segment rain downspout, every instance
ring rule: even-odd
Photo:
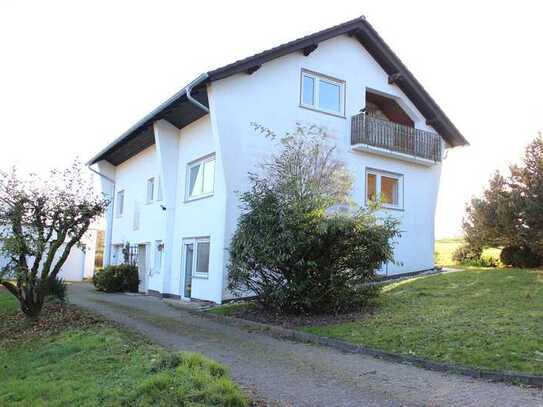
[[[204,105],[197,100],[191,95],[191,90],[192,92],[193,88],[197,86],[203,82],[208,78],[208,74],[207,73],[203,73],[189,84],[189,85],[186,86],[185,90],[187,98],[191,103],[203,110],[207,113],[209,113],[209,108]]]

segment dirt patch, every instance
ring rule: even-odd
[[[264,309],[252,303],[246,307],[241,307],[230,310],[227,315],[232,317],[249,320],[250,321],[281,326],[285,328],[294,328],[304,326],[317,326],[348,322],[358,321],[372,314],[374,310],[370,308],[355,312],[337,314],[301,315],[285,315]]]
[[[16,342],[20,343],[34,338],[57,333],[64,331],[69,328],[86,328],[93,325],[104,323],[102,319],[80,309],[73,305],[56,303],[53,303],[44,305],[40,319],[33,323],[29,322],[22,312],[5,315],[0,322],[0,344],[5,345]]]

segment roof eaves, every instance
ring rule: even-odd
[[[455,126],[436,102],[394,52],[386,43],[368,21],[364,20],[361,25],[362,25],[361,33],[367,37],[372,43],[380,48],[377,52],[381,52],[383,57],[389,60],[388,62],[395,72],[386,72],[389,74],[400,73],[403,79],[399,86],[407,84],[412,92],[416,93],[420,99],[431,111],[432,117],[426,119],[430,121],[434,121],[437,125],[437,127],[441,127],[441,133],[452,146],[470,145],[469,143]],[[365,46],[363,38],[359,37],[359,41]]]
[[[208,72],[209,80],[213,81],[226,78],[237,73],[243,72],[252,67],[265,63],[282,56],[289,54],[305,47],[311,45],[321,42],[339,35],[348,33],[355,30],[360,27],[361,23],[365,21],[365,17],[363,16],[355,19],[300,38],[283,44],[251,56],[234,62],[230,64]]]
[[[173,104],[181,99],[186,93],[187,85],[145,116],[140,120],[98,153],[86,163],[88,165],[92,165],[99,161],[112,149],[121,143],[131,135],[141,130],[152,123],[153,121],[157,120],[160,115]],[[193,82],[192,80],[189,84]]]
[[[278,46],[211,71],[207,72],[207,78],[198,84],[199,86],[240,73],[277,58],[337,36],[344,34],[355,35],[360,43],[364,46],[389,74],[401,74],[402,79],[398,84],[408,97],[419,99],[418,107],[425,116],[427,120],[433,122],[432,126],[453,146],[465,145],[469,144],[439,106],[365,18],[361,17]],[[91,165],[103,159],[110,151],[136,132],[141,130],[159,118],[169,108],[186,94],[186,89],[194,80],[139,121],[91,159],[87,165]]]

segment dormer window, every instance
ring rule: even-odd
[[[344,117],[345,82],[340,80],[306,70],[302,70],[301,77],[301,96],[300,104],[302,107]]]

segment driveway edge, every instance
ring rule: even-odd
[[[533,375],[511,372],[503,372],[472,368],[457,365],[431,361],[426,359],[378,350],[336,339],[272,325],[242,319],[234,317],[212,314],[204,311],[182,309],[192,314],[219,322],[228,325],[234,325],[252,331],[256,331],[273,337],[291,340],[296,342],[322,345],[349,353],[365,354],[376,358],[399,363],[411,365],[433,371],[456,374],[494,382],[502,382],[512,384],[521,384],[536,387],[543,388],[543,376]]]

